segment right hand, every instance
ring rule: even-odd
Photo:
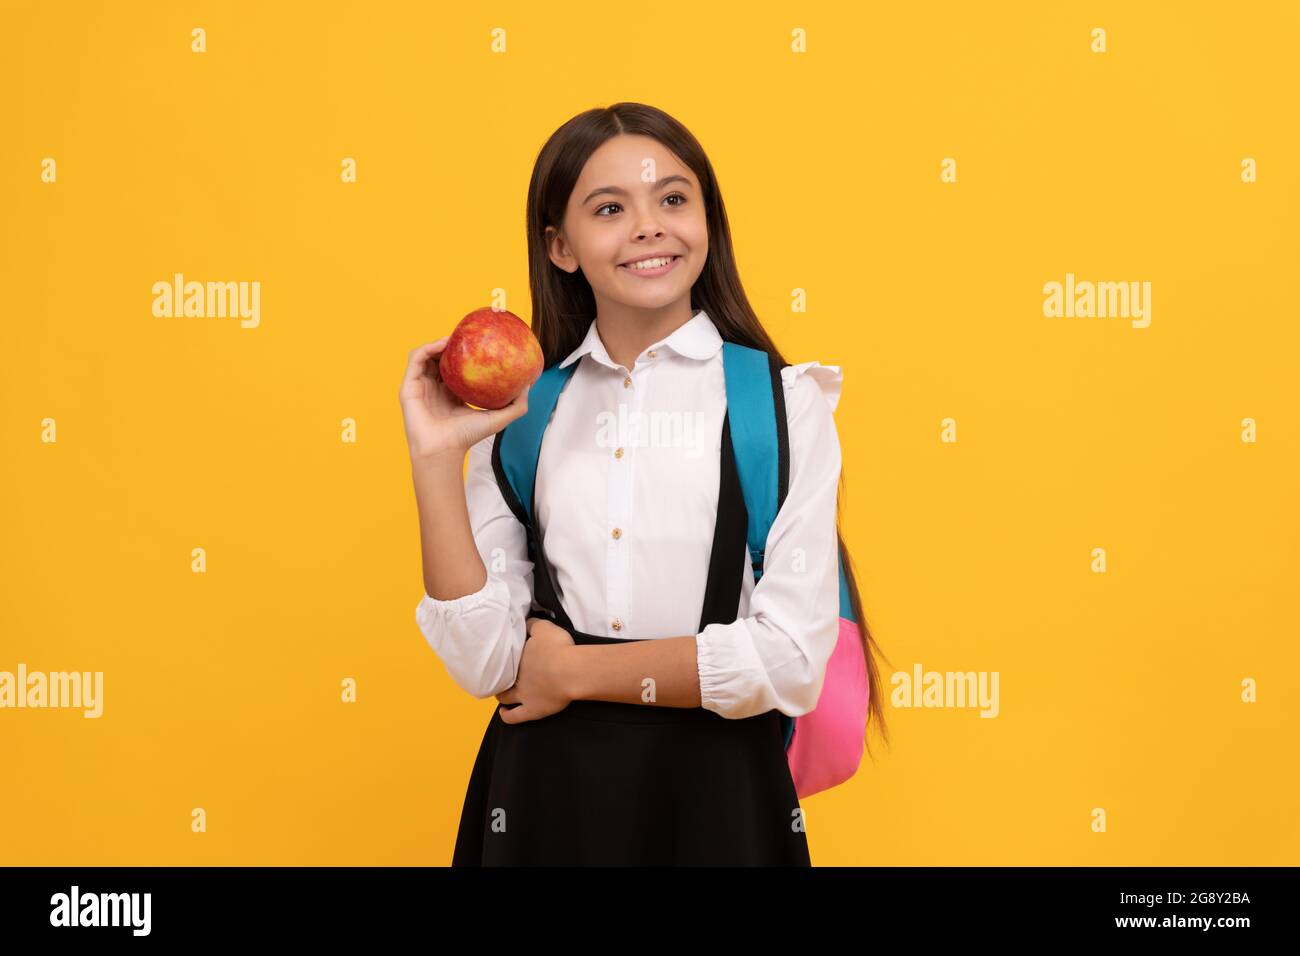
[[[472,408],[452,393],[440,376],[438,369],[440,356],[449,340],[448,336],[416,348],[410,353],[406,373],[399,392],[409,449],[412,459],[436,457],[463,457],[471,446],[501,429],[527,412],[527,395],[532,383],[502,409],[486,410]]]

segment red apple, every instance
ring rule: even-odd
[[[544,368],[544,357],[540,343],[527,324],[511,312],[484,307],[469,313],[455,327],[439,359],[439,374],[452,393],[468,404],[485,409],[499,409],[508,404],[536,379]]]

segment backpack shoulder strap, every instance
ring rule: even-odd
[[[724,373],[731,438],[748,519],[747,541],[756,584],[762,575],[766,541],[772,524],[787,495],[789,479],[789,437],[781,369],[785,365],[764,351],[730,342],[723,342]],[[791,744],[796,719],[782,713],[779,717],[786,749]]]
[[[529,390],[527,412],[497,433],[493,450],[493,467],[504,498],[520,522],[531,531],[533,526],[535,481],[542,440],[563,387],[576,369],[578,361],[562,368],[558,364],[545,369]]]
[[[543,436],[555,409],[559,395],[579,363],[575,362],[563,368],[556,365],[546,369],[529,390],[527,412],[498,432],[493,443],[492,465],[497,484],[506,503],[525,531],[528,558],[534,565],[533,597],[532,606],[543,611],[562,626],[569,628],[571,623],[558,598],[535,523],[535,496],[536,476]]]
[[[787,494],[789,477],[789,440],[780,361],[763,351],[731,342],[723,342],[724,375],[731,435],[740,482],[748,516],[747,541],[756,582],[762,575],[765,544],[772,524]]]
[[[789,475],[789,437],[781,369],[789,365],[762,351],[726,341],[723,346],[728,409],[740,480],[749,518],[747,540],[757,582],[761,576],[766,539],[776,515],[786,498]],[[842,553],[838,556],[840,617],[850,622],[855,621]]]

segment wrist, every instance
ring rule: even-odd
[[[454,471],[459,474],[463,469],[466,451],[458,449],[425,453],[419,453],[412,451],[410,455],[412,467],[421,469]]]
[[[569,702],[586,698],[586,688],[583,680],[582,659],[578,652],[580,647],[573,644],[559,648],[560,652],[557,661],[557,683],[562,694]]]

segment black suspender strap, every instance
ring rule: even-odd
[[[556,594],[549,566],[533,523],[525,512],[505,474],[500,455],[500,432],[493,441],[492,464],[498,487],[515,517],[525,529],[528,556],[534,567],[533,598],[533,607],[541,610],[558,625],[570,631],[574,629]],[[535,511],[535,496],[534,492],[534,515]]]
[[[721,440],[720,476],[717,514],[706,588],[698,632],[713,623],[729,623],[737,619],[743,584],[743,565],[747,547],[746,538],[748,519],[731,438],[729,414],[724,417]]]
[[[747,516],[730,434],[729,416],[724,416],[721,441],[718,509],[699,630],[713,623],[729,623],[736,620],[743,583],[743,561],[746,550]],[[500,458],[500,442],[494,439],[492,458],[494,474],[504,499],[525,530],[529,557],[534,566],[533,604],[566,630],[575,630],[557,595],[550,566],[534,524],[522,507],[505,475]]]

